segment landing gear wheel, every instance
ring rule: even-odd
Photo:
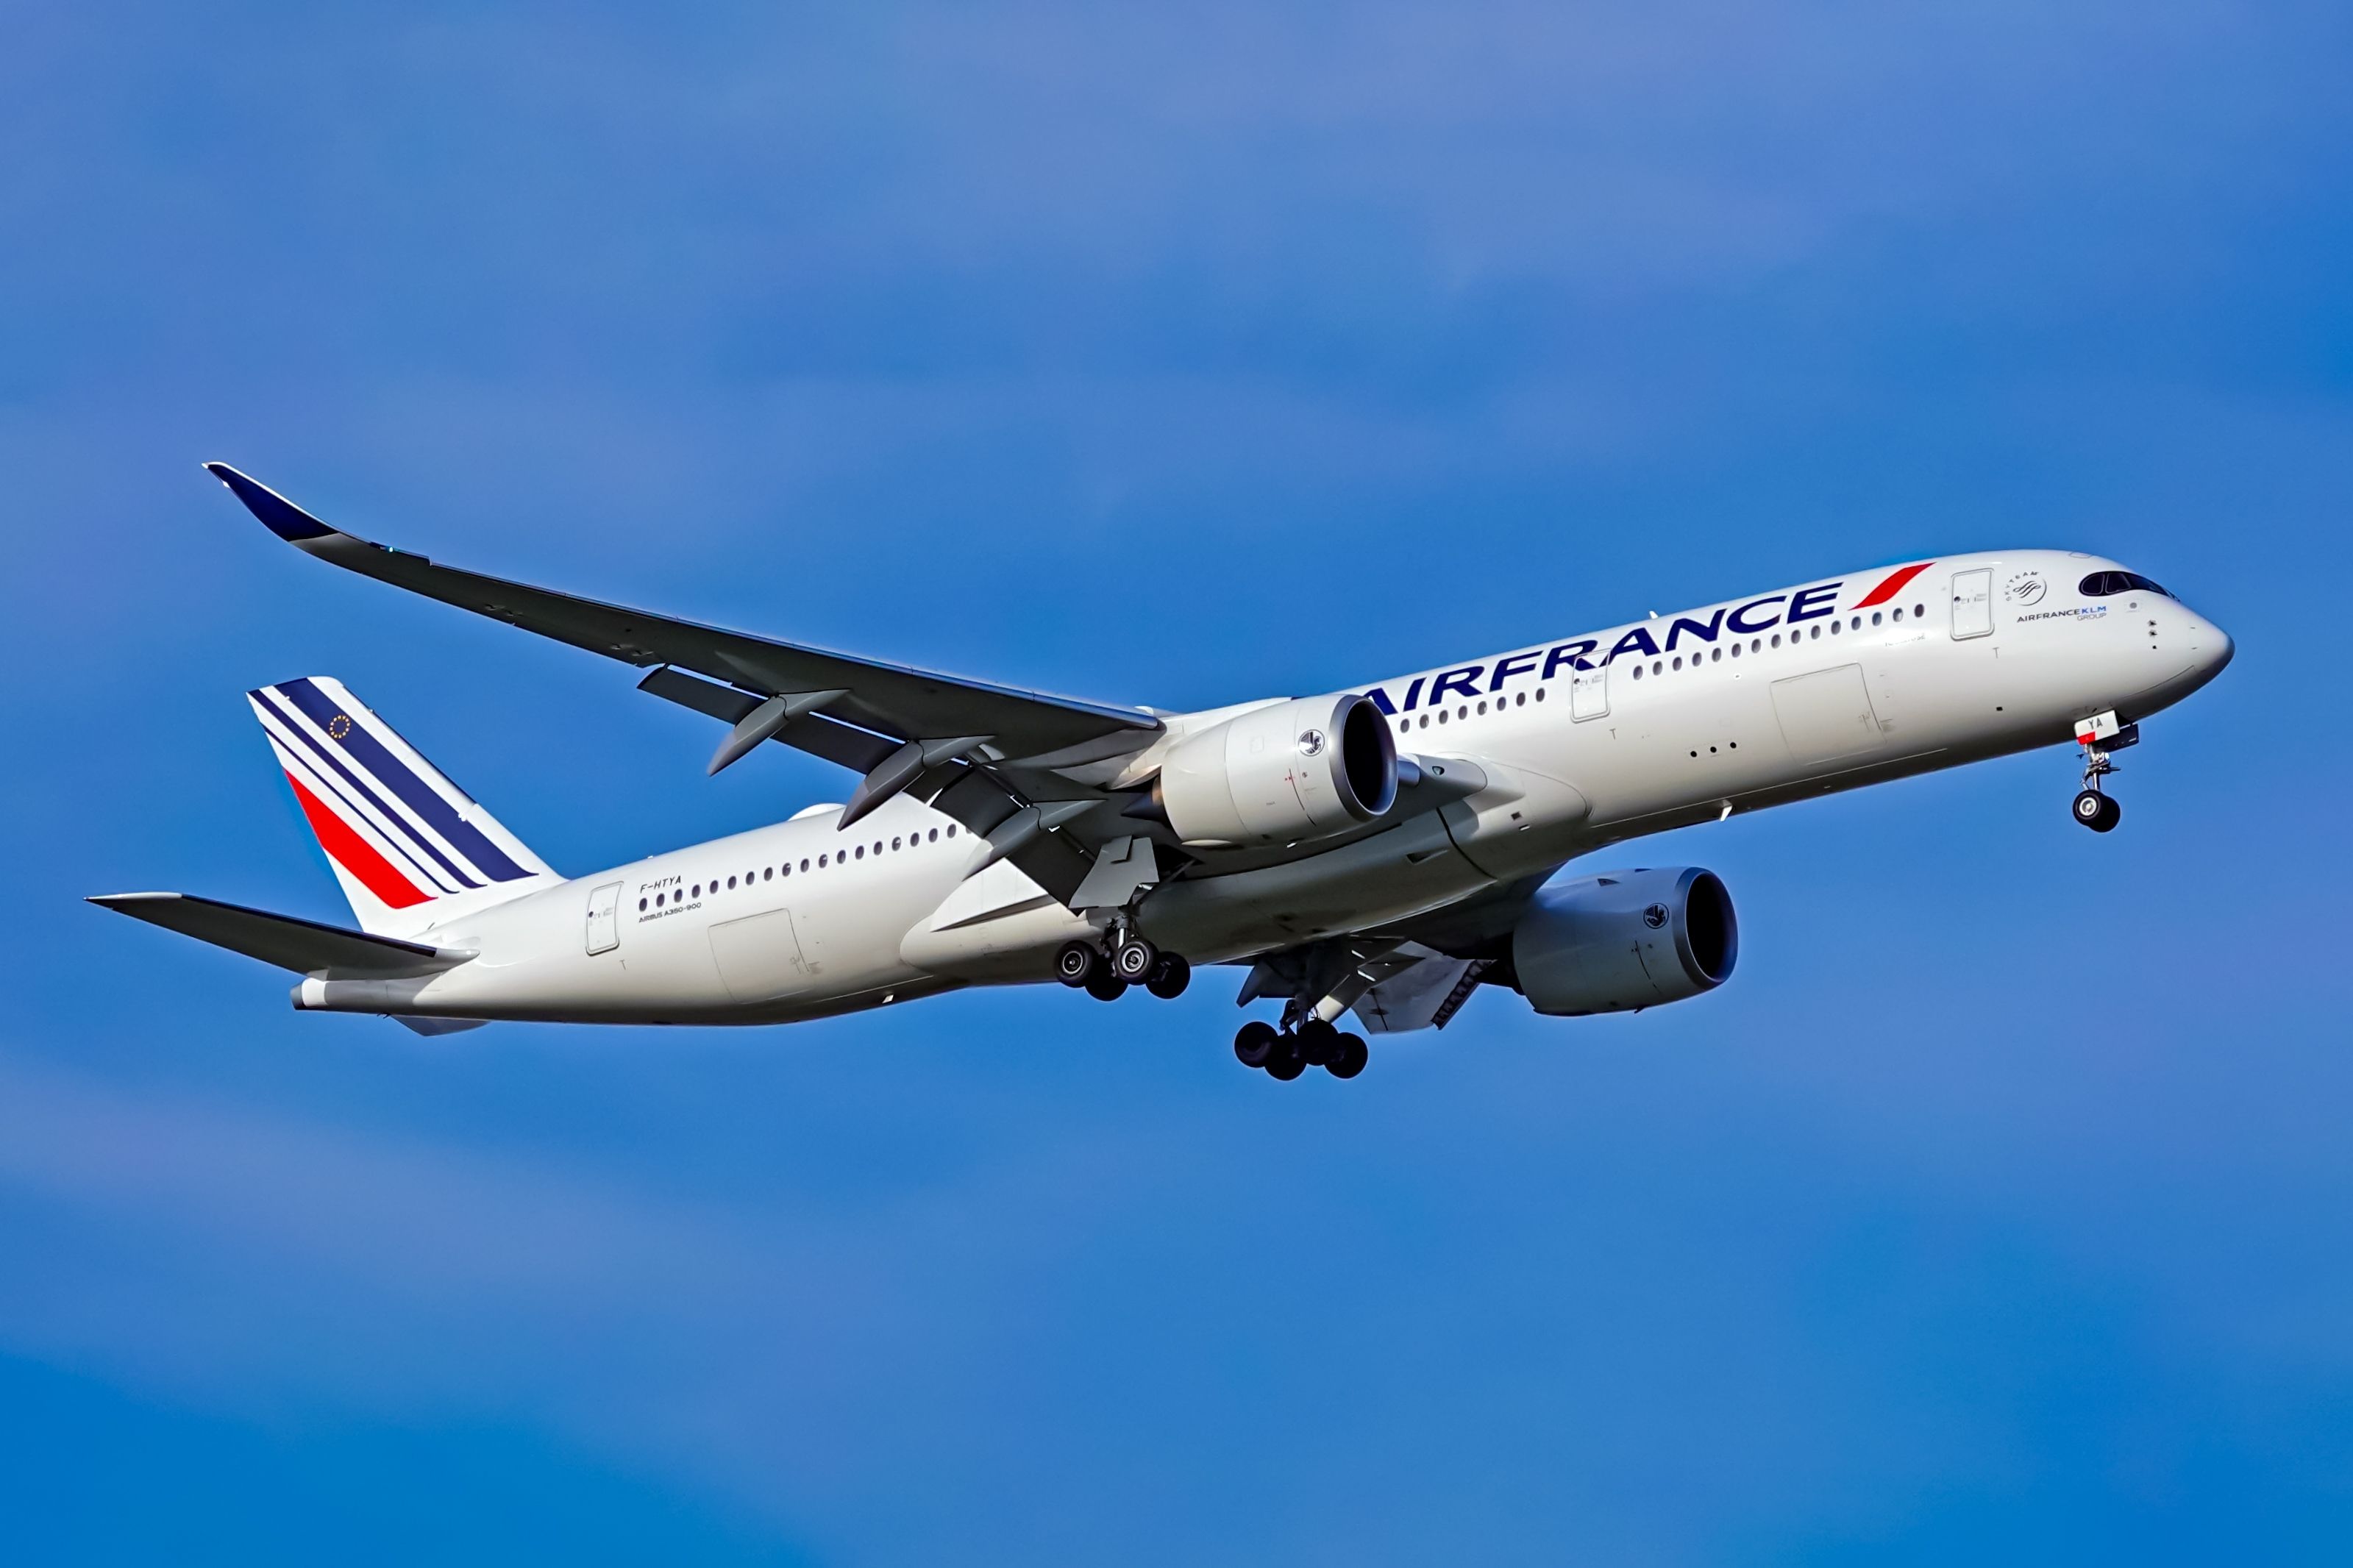
[[[1327,1071],[1334,1077],[1344,1079],[1352,1079],[1363,1070],[1368,1060],[1368,1047],[1360,1037],[1353,1033],[1343,1033],[1338,1036],[1337,1047],[1331,1060],[1324,1064]]]
[[[1189,983],[1190,968],[1188,962],[1181,956],[1174,953],[1162,953],[1143,984],[1153,995],[1165,1000],[1173,1000],[1184,992]]]
[[[2121,820],[2121,806],[2116,801],[2095,790],[2084,789],[2073,800],[2073,814],[2076,821],[2095,832],[2106,833],[2113,830]]]
[[[1234,1052],[1237,1058],[1245,1067],[1255,1068],[1266,1067],[1276,1052],[1282,1037],[1272,1026],[1261,1020],[1253,1020],[1241,1026],[1234,1040]]]
[[[1158,951],[1152,943],[1140,938],[1133,938],[1115,948],[1111,956],[1111,969],[1124,983],[1134,984],[1142,983],[1152,973],[1160,958]]]
[[[1340,1037],[1339,1031],[1329,1021],[1311,1016],[1300,1025],[1295,1037],[1300,1054],[1306,1065],[1327,1066],[1335,1058]]]
[[[1103,957],[1092,944],[1075,940],[1063,945],[1057,952],[1055,963],[1055,975],[1062,984],[1074,988],[1085,986],[1103,963]]]
[[[1083,984],[1087,993],[1100,1001],[1110,1002],[1118,1000],[1128,989],[1128,984],[1113,973],[1109,965],[1105,964],[1098,969]]]
[[[1283,1081],[1294,1080],[1303,1073],[1308,1064],[1301,1053],[1295,1037],[1279,1037],[1277,1048],[1266,1062],[1264,1070],[1272,1078]]]

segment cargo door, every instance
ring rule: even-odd
[[[734,1001],[748,1002],[775,998],[797,987],[808,972],[789,910],[780,909],[711,926],[709,936],[714,961],[726,991]]]
[[[1862,666],[1852,664],[1774,682],[1770,689],[1777,719],[1795,762],[1809,763],[1857,755],[1879,748],[1883,735],[1870,700]]]
[[[590,892],[586,910],[586,951],[590,956],[614,951],[619,944],[617,910],[622,884],[617,881],[597,887]]]

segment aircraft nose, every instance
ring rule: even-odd
[[[2232,637],[2217,625],[2209,621],[2204,624],[2205,637],[2200,638],[2200,664],[2203,674],[2209,679],[2220,673],[2235,657],[2235,643]]]

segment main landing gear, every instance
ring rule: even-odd
[[[1133,984],[1141,984],[1154,996],[1171,1000],[1181,994],[1189,982],[1190,965],[1180,954],[1161,952],[1153,944],[1130,931],[1122,931],[1108,951],[1085,941],[1071,941],[1058,951],[1055,975],[1066,985],[1084,990],[1101,1001],[1116,1001]]]
[[[1284,1082],[1298,1079],[1310,1066],[1322,1067],[1335,1079],[1352,1079],[1363,1070],[1368,1060],[1368,1047],[1359,1036],[1339,1030],[1332,1022],[1310,1016],[1293,1032],[1282,1032],[1262,1020],[1252,1020],[1239,1030],[1234,1042],[1235,1056],[1244,1066],[1265,1070],[1270,1076]]]
[[[2095,832],[2107,833],[2117,827],[2122,816],[2120,804],[2103,792],[2103,780],[2118,770],[2111,760],[2111,752],[2138,743],[2137,725],[2118,725],[2113,712],[2085,721],[2079,727],[2077,738],[2084,750],[2083,787],[2073,801],[2072,814],[2075,821]]]

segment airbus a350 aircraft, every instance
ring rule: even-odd
[[[1516,991],[1540,1014],[1573,1016],[1653,1006],[1713,990],[1734,971],[1738,929],[1724,883],[1698,867],[1614,870],[1555,879],[1567,862],[1643,835],[2073,739],[2084,759],[2075,819],[2105,833],[2120,815],[2104,783],[2142,721],[2210,682],[2232,657],[2232,638],[2150,580],[2108,560],[2057,550],[1970,554],[1873,568],[1336,692],[1176,714],[1021,691],[681,621],[450,568],[336,531],[229,467],[207,466],[280,538],[328,563],[646,668],[640,688],[725,724],[711,773],[774,741],[845,766],[859,777],[846,805],[811,805],[786,822],[571,879],[554,871],[335,680],[314,676],[251,691],[251,706],[354,911],[356,931],[169,892],[111,895],[92,901],[298,973],[297,1008],[385,1015],[428,1034],[493,1020],[766,1025],[898,1004],[965,985],[1056,981],[1111,1001],[1134,985],[1173,998],[1198,963],[1247,965],[1239,1000],[1280,1002],[1279,1020],[1245,1023],[1233,1043],[1241,1062],[1288,1080],[1313,1065],[1349,1079],[1367,1062],[1362,1036],[1442,1026],[1482,984]]]

